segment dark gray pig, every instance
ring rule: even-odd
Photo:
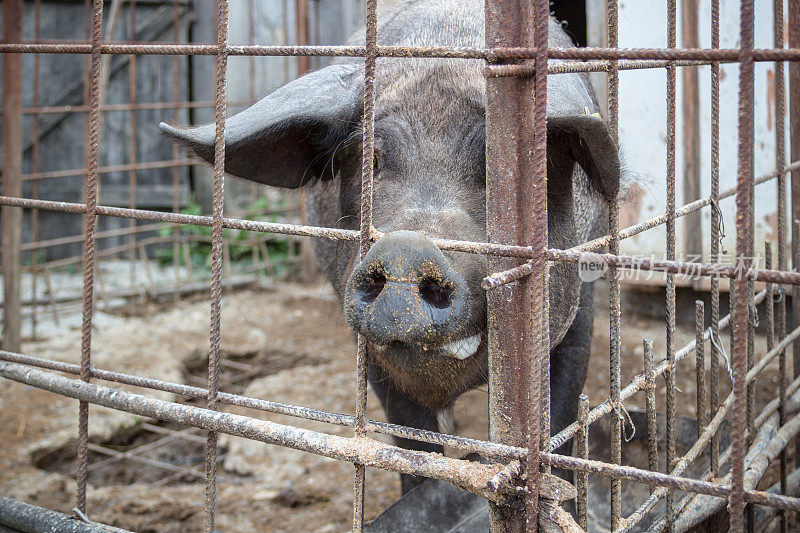
[[[368,340],[369,379],[391,422],[431,430],[451,431],[453,402],[464,392],[487,382],[486,297],[479,284],[488,271],[485,256],[438,250],[427,237],[486,241],[485,150],[485,83],[480,60],[378,58],[376,76],[374,226],[386,235],[375,243],[361,263],[355,242],[314,240],[320,266],[336,290],[349,325]],[[347,60],[306,75],[286,85],[226,121],[226,172],[262,184],[288,188],[307,187],[309,224],[350,229],[359,229],[364,71],[363,60]],[[604,228],[606,203],[618,195],[620,171],[617,147],[602,120],[585,74],[560,74],[548,79],[548,196],[549,246],[565,249],[597,236]],[[551,427],[555,433],[576,418],[577,400],[584,383],[592,334],[592,283],[581,284],[575,266],[561,263],[552,266],[550,277]],[[386,45],[469,47],[485,46],[483,0],[422,0],[403,4],[379,23],[379,43]],[[208,161],[213,162],[214,124],[187,129],[162,124],[161,129]],[[573,44],[556,21],[550,21],[550,46],[569,47]],[[398,439],[398,444],[407,448],[441,452],[441,446]],[[421,481],[404,475],[403,491]]]

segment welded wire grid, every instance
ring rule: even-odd
[[[800,48],[784,48],[782,1],[774,2],[775,49],[754,50],[754,1],[741,1],[740,49],[719,49],[719,0],[712,0],[711,49],[679,49],[676,40],[676,0],[667,0],[668,41],[662,49],[618,49],[618,3],[608,0],[608,48],[548,48],[548,1],[487,1],[487,43],[485,48],[400,47],[378,45],[377,1],[367,0],[365,46],[256,45],[231,46],[228,42],[228,0],[219,0],[216,44],[113,44],[103,40],[103,1],[91,1],[90,43],[23,42],[8,16],[21,25],[20,2],[5,2],[4,87],[3,259],[7,285],[10,260],[19,260],[18,252],[8,252],[9,223],[22,207],[32,210],[36,241],[36,212],[47,210],[85,214],[82,350],[79,365],[0,351],[0,375],[80,400],[76,508],[85,517],[88,465],[88,407],[90,403],[205,430],[206,531],[215,530],[216,434],[222,432],[289,447],[355,464],[353,529],[362,530],[366,466],[447,480],[490,501],[491,526],[496,530],[537,529],[542,472],[553,466],[579,472],[577,506],[579,526],[586,528],[588,474],[611,477],[611,518],[614,531],[631,531],[660,500],[667,498],[667,514],[649,528],[657,531],[686,525],[687,510],[730,508],[730,529],[740,532],[753,521],[752,503],[778,509],[783,529],[787,528],[784,510],[800,510],[800,499],[788,496],[786,445],[800,430],[800,414],[789,418],[788,404],[800,387],[800,326],[787,323],[785,300],[776,296],[800,285],[800,274],[787,269],[786,173],[800,168],[800,162],[785,163],[783,61],[800,61]],[[362,256],[381,235],[372,225],[375,68],[377,57],[483,59],[487,84],[487,243],[434,239],[439,248],[488,255],[492,273],[483,280],[489,302],[491,443],[366,419],[366,343],[358,339],[355,416],[262,400],[220,391],[220,305],[224,255],[223,228],[358,242]],[[353,56],[365,60],[361,226],[359,231],[228,218],[223,214],[225,87],[228,57],[233,56]],[[608,76],[608,125],[614,139],[618,138],[618,82],[620,69],[667,68],[667,212],[620,230],[618,203],[610,205],[609,235],[567,250],[548,249],[546,189],[546,76],[569,72],[606,72]],[[98,216],[128,218],[131,243],[135,243],[139,220],[168,225],[191,224],[212,227],[211,321],[207,388],[185,385],[92,367],[91,346]],[[129,54],[133,74],[137,54],[208,55],[216,57],[214,197],[212,217],[97,205],[99,162],[101,112],[113,110],[101,101],[103,58],[114,54]],[[610,337],[610,396],[591,410],[582,396],[577,421],[548,439],[548,310],[547,267],[554,261],[601,263],[609,267]],[[19,89],[7,76],[19,71],[21,53],[67,53],[88,55],[87,168],[59,173],[37,173],[35,149],[32,175],[22,176],[19,161]],[[677,208],[675,197],[675,79],[677,66],[711,66],[711,195]],[[623,388],[620,375],[621,319],[619,269],[666,271],[667,355],[655,364],[651,340],[644,340],[643,370]],[[777,269],[773,269],[772,248],[766,247],[764,269],[719,264],[720,200],[736,196],[737,257],[752,258],[758,247],[753,241],[754,186],[778,179]],[[739,62],[739,179],[735,190],[719,191],[719,66],[723,62]],[[754,175],[754,61],[776,62],[776,171],[756,179]],[[710,328],[705,328],[704,305],[696,305],[696,339],[681,348],[675,346],[675,275],[687,272],[711,278]],[[675,448],[675,366],[696,351],[698,438],[686,454],[678,458]],[[708,264],[691,264],[675,259],[675,220],[709,206],[711,212],[711,256]],[[646,393],[649,469],[621,465],[625,401],[638,392]],[[353,437],[341,437],[219,411],[220,404],[236,405],[354,428]],[[482,464],[396,448],[368,437],[368,433],[382,433],[481,453],[495,462]],[[667,249],[664,261],[620,256],[619,241],[663,224],[667,225]],[[84,203],[38,200],[35,183],[69,173],[86,174]],[[758,374],[777,357],[780,371],[778,396],[758,414],[747,409]],[[667,472],[658,472],[655,384],[661,375],[667,382]],[[592,423],[611,415],[611,463],[588,459],[588,438]],[[96,385],[93,378],[207,400],[206,408],[174,403]],[[652,494],[628,517],[621,516],[621,480],[650,484]],[[733,390],[724,400],[719,397],[722,350],[720,330],[731,329]],[[757,360],[752,349],[755,305],[767,303],[768,351]],[[775,458],[780,461],[779,493],[755,490],[764,471]],[[731,280],[732,315],[720,317],[720,276]],[[699,478],[686,477],[687,468],[710,447],[708,470]],[[726,417],[733,423],[731,447],[721,451],[719,431]],[[577,435],[576,458],[552,452]],[[788,384],[785,351],[794,344],[794,380]],[[759,428],[776,417],[777,434],[765,443]],[[22,198],[17,184],[22,178],[34,181],[33,198]],[[135,198],[135,172],[144,166],[135,164],[115,169],[130,172],[131,198]],[[792,187],[793,220],[800,210],[800,181]],[[711,352],[707,396],[703,353],[707,343]],[[517,496],[524,485],[524,508],[508,506]],[[201,103],[176,102],[162,106],[176,110]],[[800,17],[800,6],[790,1],[790,21]],[[192,163],[174,155],[169,168]],[[790,45],[797,45],[797,28],[790,23]],[[791,249],[794,265],[800,255],[795,237]],[[796,136],[792,137],[792,159],[800,155]],[[767,282],[766,288],[755,294],[753,281]],[[68,379],[51,371],[76,374],[81,380]],[[497,209],[501,201],[524,210]],[[800,100],[793,80],[791,102]],[[134,89],[128,109],[138,106]],[[35,116],[51,111],[34,105]],[[548,67],[547,58],[566,60]],[[134,140],[127,149],[135,162]],[[688,493],[676,502],[675,490]]]
[[[128,288],[107,288],[99,277],[99,299],[106,300],[117,297],[174,295],[195,291],[204,278],[202,268],[196,272],[192,260],[191,246],[199,242],[212,242],[210,237],[193,233],[181,234],[179,226],[161,223],[138,225],[137,219],[130,219],[128,227],[95,231],[95,240],[127,238],[127,242],[113,246],[106,244],[94,252],[97,257],[120,257],[126,253],[130,270]],[[177,146],[173,146],[171,159],[141,161],[137,138],[137,117],[140,111],[172,110],[172,122],[181,121],[181,112],[214,107],[214,101],[184,101],[181,94],[181,76],[187,69],[181,66],[179,54],[173,57],[171,68],[172,102],[139,102],[137,92],[138,81],[137,54],[126,55],[128,103],[107,103],[107,91],[112,73],[123,68],[111,68],[111,55],[104,55],[101,64],[99,107],[101,130],[103,122],[123,117],[127,122],[127,163],[98,165],[97,174],[104,175],[126,172],[128,177],[127,208],[137,208],[138,171],[168,171],[171,177],[170,202],[172,212],[180,212],[188,200],[182,196],[180,169],[200,164],[198,159],[182,157]],[[52,238],[42,239],[39,209],[32,209],[30,216],[30,240],[21,244],[19,252],[30,256],[21,269],[30,274],[31,284],[30,298],[10,308],[27,307],[24,317],[31,320],[31,337],[37,337],[42,307],[47,307],[57,321],[57,307],[82,300],[82,294],[58,291],[51,280],[51,271],[81,264],[84,255],[66,255],[63,247],[84,242],[84,233]],[[21,117],[31,117],[31,171],[20,174],[17,186],[30,182],[30,198],[40,198],[40,185],[43,180],[67,180],[87,175],[90,167],[40,171],[40,162],[42,149],[41,136],[54,128],[53,123],[75,114],[86,115],[85,129],[88,134],[90,112],[88,83],[82,101],[62,105],[41,105],[41,78],[40,55],[35,53],[32,72],[32,106],[20,109]],[[227,287],[253,280],[252,272],[274,270],[276,266],[268,249],[268,236],[258,235],[234,242],[238,247],[251,246],[251,265],[233,267],[231,263],[231,238],[223,236],[223,265],[227,274],[241,274],[236,280],[228,279]],[[141,29],[137,24],[137,0],[125,0],[128,17],[127,35],[132,42],[139,40],[155,19],[166,17],[172,30],[162,33],[174,42],[180,42],[182,25],[191,12],[185,0],[172,0],[157,7]],[[170,244],[174,280],[154,276],[148,263],[148,250]],[[107,24],[103,31],[103,42],[112,42],[119,33],[123,0],[112,2]],[[228,102],[227,107],[238,108],[256,101],[254,56],[250,56],[247,100]],[[295,203],[287,206],[269,209],[255,208],[248,214],[256,217],[293,214],[299,208]],[[34,42],[41,42],[42,1],[35,0],[33,7]],[[90,36],[90,3],[86,2],[86,39]],[[258,199],[262,189],[251,183],[251,199]],[[57,258],[45,259],[43,253],[55,249]],[[288,19],[284,16],[283,35],[289,34]],[[289,62],[283,64],[284,80],[289,76]],[[247,41],[253,43],[252,16]],[[45,285],[44,297],[38,289],[42,281]],[[252,15],[254,7],[251,0],[247,9]],[[298,259],[290,256],[284,262],[291,263]],[[141,277],[143,268],[146,286],[142,286]],[[87,60],[85,78],[89,80]],[[5,42],[22,41],[18,37]]]

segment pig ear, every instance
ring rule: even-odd
[[[276,90],[247,109],[227,119],[225,125],[225,170],[230,174],[260,183],[287,188],[297,188],[316,178],[327,179],[334,176],[329,163],[334,149],[358,123],[362,113],[363,101],[363,68],[359,65],[334,65],[306,75]],[[179,127],[161,123],[160,127],[172,139],[186,146],[204,160],[214,164],[215,123],[193,127]]]
[[[562,153],[579,164],[586,174],[591,184],[608,202],[616,198],[620,185],[620,166],[618,149],[604,121],[597,115],[584,114],[580,115],[548,117],[548,138],[561,144],[560,149]]]

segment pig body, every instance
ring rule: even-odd
[[[479,283],[488,271],[485,257],[457,252],[441,252],[427,237],[486,242],[485,150],[486,92],[482,60],[378,58],[375,85],[375,173],[373,197],[373,225],[386,236],[376,242],[362,262],[355,242],[315,239],[314,244],[321,269],[336,289],[349,325],[368,341],[369,379],[391,422],[424,429],[447,431],[452,421],[452,404],[463,392],[487,382],[486,296]],[[309,224],[358,230],[360,209],[363,108],[363,60],[344,60],[286,85],[226,122],[226,172],[258,182],[283,187],[307,186]],[[562,74],[548,78],[548,218],[550,247],[569,248],[603,232],[607,202],[616,197],[619,186],[618,149],[597,112],[598,108],[586,75]],[[592,285],[580,283],[575,266],[556,262],[550,272],[551,428],[557,432],[574,419],[585,376],[592,333]],[[405,3],[378,23],[380,45],[471,47],[485,47],[483,2],[476,0],[423,0]],[[214,125],[183,129],[162,124],[164,130],[208,161],[213,161]],[[567,47],[572,43],[555,20],[550,23],[550,46]],[[440,446],[399,439],[400,446],[440,452]],[[404,476],[404,491],[420,481]]]

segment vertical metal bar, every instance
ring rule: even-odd
[[[318,45],[321,44],[320,29],[320,0],[314,0],[312,5],[313,5],[314,18],[313,37],[312,39],[313,43]],[[315,56],[313,59],[312,69],[319,69],[320,67],[322,56]]]
[[[526,470],[527,476],[526,483],[528,491],[525,504],[526,520],[526,531],[538,531],[539,450],[549,443],[549,404],[547,409],[548,421],[543,422],[537,408],[545,398],[549,403],[549,287],[548,265],[543,252],[548,245],[547,166],[547,78],[550,8],[549,0],[535,0],[533,7],[533,44],[536,49],[534,64],[533,154],[532,183],[529,189],[532,202],[533,212],[523,223],[530,228],[531,238],[530,245],[534,252],[533,260],[535,267],[532,273],[528,305],[538,302],[545,302],[541,305],[533,306],[532,321],[534,326],[531,338],[534,343],[530,365],[531,400],[527,407],[529,413],[524,413],[526,405],[522,405],[524,426],[527,434],[525,443],[528,449]],[[547,381],[536,384],[537,376],[541,375],[542,366],[547,366]],[[542,434],[543,428],[548,428],[546,434]],[[542,387],[548,392],[543,394]]]
[[[786,244],[787,222],[785,155],[786,151],[785,140],[785,125],[786,105],[784,63],[779,61],[774,63],[775,75],[775,132],[777,183],[777,208],[778,270],[787,271]],[[786,421],[786,350],[782,350],[779,355],[779,422],[782,427]],[[773,12],[774,48],[785,48],[783,0],[773,0]],[[786,335],[786,309],[785,286],[778,286],[779,296],[777,303],[777,320],[778,339],[782,340]],[[779,456],[780,493],[787,494],[787,472],[788,466],[785,447]],[[788,522],[785,510],[779,510],[781,533],[788,532]],[[776,302],[768,295],[769,308],[773,307]],[[768,333],[771,337],[775,333],[771,326]],[[771,251],[767,256],[771,259]]]
[[[696,308],[695,319],[695,348],[697,401],[696,399],[698,430],[698,439],[708,423],[705,369],[705,353],[704,336],[705,332],[704,321],[704,304],[702,300],[695,301]]]
[[[373,228],[372,221],[372,199],[374,163],[375,76],[377,56],[377,0],[368,0],[365,4],[365,20],[366,24],[365,53],[364,109],[363,130],[360,219],[360,256],[363,260],[371,245]],[[356,418],[355,435],[363,438],[366,434],[367,384],[367,351],[366,340],[359,334],[358,341],[357,365]],[[356,463],[355,468],[353,509],[353,530],[359,533],[363,528],[364,501],[365,491],[365,466]]]
[[[280,44],[287,45],[289,40],[289,29],[288,16],[289,8],[288,4],[289,0],[282,0],[282,18],[283,42]],[[283,79],[286,84],[289,80],[289,74],[290,58],[288,55],[283,57]]]
[[[747,371],[749,372],[754,363],[754,324],[757,319],[757,312],[753,303],[754,293],[754,282],[748,279],[748,290],[747,294],[749,315],[747,335]],[[746,412],[747,436],[747,445],[749,447],[755,437],[755,433],[754,420],[755,416],[754,412],[755,406],[755,379],[747,385]],[[752,250],[752,242],[750,248]],[[752,256],[751,252],[748,256]]]
[[[676,386],[675,335],[675,281],[674,274],[666,273],[666,357],[669,369],[665,372],[666,386],[666,471],[671,473],[676,463],[675,430],[676,416],[675,393]],[[667,69],[667,157],[666,168],[667,190],[666,260],[675,260],[675,210],[676,202],[675,179],[676,111],[676,67],[674,62],[669,62]],[[677,5],[675,0],[667,0],[667,30],[668,48],[676,48]],[[666,498],[668,528],[670,532],[674,514],[674,493],[670,490]]]
[[[650,339],[643,339],[644,366],[646,383],[646,409],[648,440],[648,467],[650,471],[658,472],[658,433],[656,403],[655,393],[656,383],[653,359],[653,341]],[[651,494],[655,491],[656,487],[651,485]]]
[[[255,103],[255,56],[251,55],[248,58],[248,99],[250,103]],[[248,31],[248,44],[253,45],[254,43],[254,23],[255,19],[254,6],[254,0],[247,0],[247,7],[248,15],[247,19]]]
[[[2,147],[3,164],[2,181],[3,195],[20,197],[22,192],[21,183],[23,148],[22,127],[22,56],[18,54],[5,54],[3,58]],[[21,244],[22,210],[18,208],[2,206],[2,272],[4,284],[3,323],[3,348],[8,351],[19,352],[21,345]],[[20,42],[22,34],[22,0],[3,1],[3,39],[7,42]]]
[[[194,277],[192,261],[190,247],[188,240],[183,240],[181,244],[182,244],[182,248],[184,257],[184,263],[187,269],[188,276],[190,280]]]
[[[486,47],[536,46],[535,78],[488,78],[487,83],[487,239],[494,243],[530,245],[534,253],[532,274],[517,284],[496,289],[488,293],[489,379],[489,396],[490,438],[496,442],[529,447],[525,467],[528,490],[524,510],[490,505],[490,526],[492,531],[536,531],[537,525],[539,468],[541,364],[547,364],[549,359],[549,327],[544,323],[542,306],[532,304],[546,299],[544,248],[547,242],[546,165],[546,80],[549,4],[546,0],[536,2],[486,0]],[[489,270],[494,271],[515,266],[519,262],[498,258],[489,258]]]
[[[172,63],[173,102],[176,106],[173,110],[173,121],[178,124],[179,118],[179,109],[178,105],[181,99],[180,84],[180,56],[174,55]],[[180,281],[180,245],[179,241],[180,229],[177,225],[172,228],[171,234],[173,241],[173,267],[176,286]],[[180,182],[180,168],[176,166],[171,169],[172,187],[172,211],[177,213],[180,209],[180,196],[179,192]],[[173,41],[177,43],[180,39],[180,9],[179,0],[173,0],[172,9],[172,17]],[[172,150],[172,158],[176,161],[179,157],[179,146],[173,143]],[[174,301],[177,302],[180,292],[176,290],[174,294]],[[191,256],[187,255],[184,261],[191,262]]]
[[[296,21],[297,45],[306,45],[310,44],[309,20],[309,0],[295,0],[296,4]],[[309,282],[313,280],[316,269],[316,262],[314,253],[309,239],[303,239],[300,244],[301,268],[301,279],[305,282]],[[298,56],[297,60],[298,78],[311,70],[311,61],[309,56]],[[300,188],[299,195],[300,212],[302,224],[307,224],[306,201],[306,193],[305,188]]]
[[[138,158],[137,143],[137,113],[135,106],[138,98],[137,91],[137,57],[134,53],[129,58],[129,101],[131,105],[129,123],[128,159],[130,164],[135,164]],[[134,218],[129,221],[129,239],[130,248],[129,252],[130,270],[130,288],[134,289],[136,285],[136,262],[135,258],[137,243],[136,230],[137,222]],[[137,205],[137,171],[132,169],[128,174],[129,184],[129,208],[135,209]],[[129,38],[132,42],[136,37],[137,9],[136,0],[130,0],[129,7]],[[132,304],[131,309],[135,309]]]
[[[699,73],[699,67],[684,67],[682,71],[683,151],[684,158],[683,173],[683,203],[687,204],[701,198],[701,185],[700,170],[701,166]],[[687,261],[695,260],[702,263],[703,239],[701,211],[697,211],[685,217],[683,222],[684,256]],[[682,44],[684,48],[699,49],[698,21],[699,0],[682,0]]]
[[[800,62],[791,62],[789,66],[790,144],[790,161],[797,161],[800,157]],[[800,170],[794,170],[791,174],[791,248],[792,268],[797,270],[800,265],[800,227],[796,223],[800,218]],[[789,1],[788,6],[788,22],[786,26],[788,33],[788,45],[791,49],[800,47],[800,3]],[[800,321],[800,286],[794,285],[792,289],[792,324],[787,326],[787,330],[793,330]],[[793,344],[793,378],[800,376],[800,340],[796,340]],[[795,466],[800,465],[800,434],[795,438]]]
[[[583,459],[588,459],[588,437],[589,427],[587,421],[589,409],[589,397],[585,394],[579,395],[578,416],[579,430],[577,436],[577,456]],[[577,482],[577,513],[579,526],[585,531],[587,530],[588,518],[588,472],[576,472]]]
[[[758,316],[754,301],[754,280],[748,279],[747,283],[748,289],[747,296],[748,308],[747,345],[747,369],[748,373],[752,369],[754,362],[754,326]],[[755,437],[755,428],[754,419],[756,384],[755,379],[747,385],[746,396],[746,411],[747,437],[746,442],[748,450]],[[747,522],[747,531],[751,533],[755,533],[755,517],[753,504],[745,504],[745,511]],[[754,256],[753,235],[751,232],[748,257]],[[754,225],[754,208],[750,214],[750,224]]]
[[[766,290],[765,307],[767,335],[767,351],[771,351],[775,343],[775,331],[774,310],[776,302],[775,300],[774,285],[771,283],[766,283]],[[778,409],[781,427],[785,422],[785,401],[786,397],[785,366],[785,350],[779,354],[779,407]],[[786,461],[785,450],[780,455],[779,473],[781,486],[781,493],[786,494]],[[764,244],[765,269],[771,269],[773,265],[773,257],[771,243],[767,240]],[[778,510],[781,521],[781,530],[785,531],[786,523],[784,510]],[[778,305],[782,304],[784,299],[781,297]],[[781,340],[785,337],[783,336],[778,336]]]
[[[754,0],[742,0],[740,10],[740,55],[738,136],[738,176],[737,180],[736,249],[738,270],[735,287],[735,312],[733,318],[733,334],[735,341],[733,357],[733,386],[734,402],[732,415],[733,421],[733,434],[731,468],[732,476],[732,490],[729,500],[731,532],[743,532],[744,488],[744,468],[746,409],[746,386],[748,318],[749,305],[748,296],[747,269],[750,265],[752,226],[751,216],[753,208],[754,181],[753,172],[754,128],[754,64],[753,60],[754,38]]]
[[[226,98],[226,74],[228,55],[228,0],[219,0],[217,19],[216,90],[215,111],[215,144],[212,219],[212,242],[211,287],[210,291],[211,309],[207,408],[216,410],[218,401],[220,353],[221,288],[223,239],[224,178],[225,160],[225,142],[224,138]],[[208,533],[213,533],[215,522],[217,436],[216,431],[209,431],[207,435],[205,462],[206,483],[205,492],[205,528]]]
[[[32,297],[32,336],[35,340],[37,336],[38,304],[38,282],[39,272],[37,267],[40,250],[31,251]],[[40,115],[37,110],[32,117],[32,134],[33,142],[31,156],[31,169],[33,173],[39,173],[40,142],[39,141]],[[34,108],[39,108],[40,104],[40,54],[34,54],[33,91],[32,100]],[[34,39],[38,42],[41,37],[41,0],[36,0],[34,6]],[[39,210],[34,208],[31,212],[31,242],[37,242],[39,238]],[[33,179],[31,186],[31,196],[35,199],[39,199],[39,179]]]
[[[718,62],[712,62],[711,67],[711,221],[710,263],[718,263],[719,255],[721,219],[721,211],[719,205],[719,82],[720,68]],[[709,419],[713,419],[719,408],[719,347],[721,340],[719,335],[720,303],[719,278],[711,277],[711,333],[710,374],[710,408]],[[719,49],[719,0],[711,0],[711,43],[712,49]],[[719,473],[719,440],[716,432],[712,437],[710,442],[711,454],[711,469],[714,474]]]
[[[616,267],[611,267],[608,272],[609,286],[609,340],[610,400],[619,409],[621,383],[620,364],[621,325],[620,282]],[[619,79],[617,61],[613,60],[609,62],[608,79],[608,119],[610,132],[615,141],[618,139]],[[612,254],[619,254],[619,207],[617,199],[609,205],[609,229],[611,237],[608,251]],[[611,463],[621,464],[622,419],[618,415],[611,418]],[[617,0],[608,0],[607,7],[608,29],[608,46],[615,49],[618,45],[618,9]],[[612,530],[620,526],[621,510],[621,483],[619,479],[612,478],[610,493]]]
[[[251,104],[255,102],[255,56],[247,56],[248,64],[248,102]],[[248,15],[247,20],[248,44],[252,45],[255,43],[254,38],[254,27],[255,13],[254,0],[247,0],[247,9]],[[253,182],[249,182],[250,196],[250,200],[255,207],[259,195],[260,189],[259,184]],[[257,268],[259,251],[255,240],[251,248],[251,255],[254,272],[258,272]],[[302,219],[304,224],[306,219]],[[253,213],[257,215],[261,213]]]
[[[550,423],[550,368],[549,359],[541,365],[541,375],[539,388],[541,409],[540,420],[540,449],[546,450],[549,444],[551,432]],[[549,298],[545,298],[542,302],[542,328],[549,328]],[[544,276],[544,288],[545,294],[549,294],[550,267],[550,263],[545,263]],[[545,473],[551,473],[551,467],[548,465],[541,465],[541,471]]]
[[[100,91],[101,57],[103,4],[102,0],[92,0],[92,46],[89,85],[89,107],[88,120],[89,128],[87,160],[87,175],[85,187],[85,198],[86,206],[83,254],[83,296],[81,350],[81,380],[88,382],[91,376],[91,343],[94,291],[95,254],[96,248],[95,236],[99,157],[100,153]],[[88,403],[82,400],[79,404],[79,430],[77,448],[77,483],[76,506],[81,513],[86,513],[86,490],[88,471]]]
[[[308,0],[295,0],[296,30],[296,40],[298,45],[305,45],[309,44],[309,37],[308,20],[309,16],[308,9]],[[310,70],[310,57],[305,55],[299,55],[297,58],[298,77],[304,74]]]

